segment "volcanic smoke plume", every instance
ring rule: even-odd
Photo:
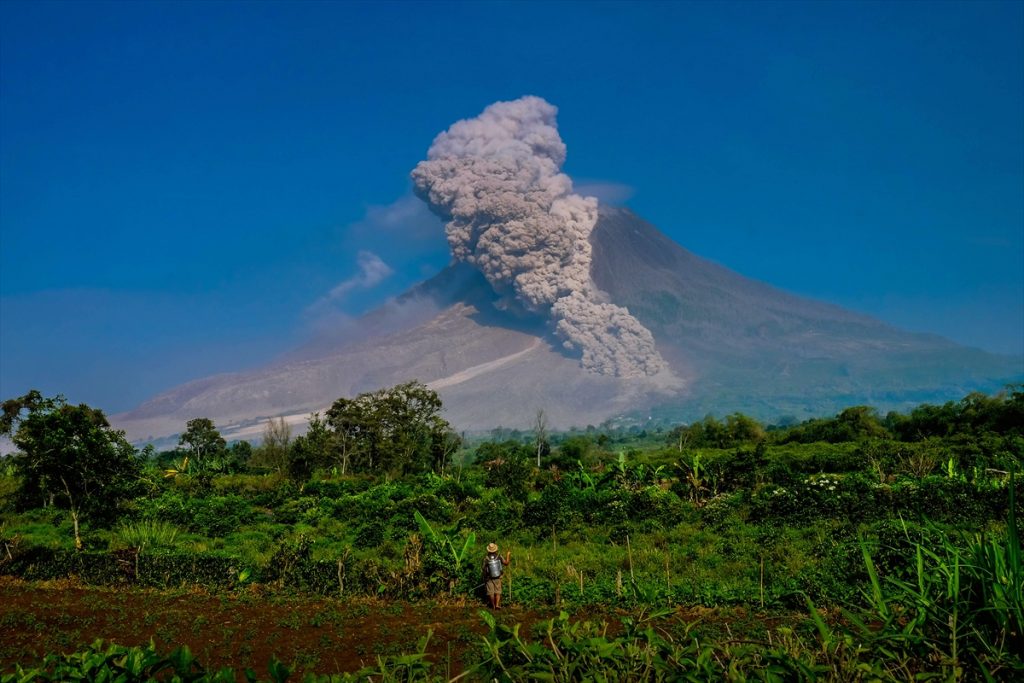
[[[582,353],[582,367],[597,373],[625,377],[653,376],[667,367],[654,345],[652,334],[624,308],[611,303],[590,279],[591,251],[589,236],[597,220],[597,199],[572,193],[572,180],[560,170],[567,152],[556,128],[556,108],[539,97],[527,96],[514,101],[493,103],[476,118],[459,121],[435,138],[426,159],[411,172],[417,194],[446,221],[446,236],[454,257],[478,267],[498,293],[509,295],[529,311],[548,316],[565,348]]]

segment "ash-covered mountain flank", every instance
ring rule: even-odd
[[[359,319],[358,336],[315,341],[262,368],[189,382],[112,419],[135,440],[159,439],[182,431],[188,418],[209,417],[231,438],[258,438],[267,417],[283,416],[300,426],[311,411],[324,411],[335,399],[416,379],[440,392],[449,421],[460,431],[529,426],[540,408],[553,428],[598,424],[619,416],[684,420],[739,410],[763,419],[823,414],[848,405],[866,402],[884,409],[958,397],[973,389],[990,390],[1024,374],[1021,361],[963,347],[933,335],[908,333],[835,306],[802,298],[749,279],[694,255],[627,210],[600,206],[596,199],[574,193],[571,179],[561,172],[566,150],[557,132],[555,108],[537,97],[493,104],[477,117],[458,122],[439,135],[412,175],[416,192],[442,219],[453,259],[443,272]]]
[[[114,421],[134,439],[158,438],[180,432],[188,418],[210,416],[226,433],[243,437],[258,437],[266,417],[285,415],[298,425],[312,411],[326,409],[335,399],[417,378],[437,390],[444,400],[447,418],[460,429],[473,431],[502,426],[527,427],[541,408],[555,428],[596,424],[621,415],[658,415],[667,419],[694,419],[710,411],[721,414],[739,409],[767,420],[791,413],[802,418],[864,401],[884,408],[959,397],[969,390],[996,388],[1020,371],[1016,361],[960,346],[936,336],[908,333],[832,305],[798,297],[742,276],[690,253],[626,209],[602,209],[590,237],[593,250],[592,276],[596,285],[648,328],[672,376],[623,378],[590,372],[551,335],[549,321],[538,316],[500,308],[500,298],[481,273],[464,263],[456,263],[396,300],[364,316],[367,337],[330,349],[299,350],[289,359],[245,373],[221,375],[193,382],[156,397]]]

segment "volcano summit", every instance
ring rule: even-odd
[[[444,222],[453,261],[441,273],[359,319],[360,337],[330,344],[312,343],[263,368],[193,381],[158,396],[113,420],[134,439],[157,439],[180,432],[187,420],[200,415],[214,420],[226,436],[257,437],[266,418],[284,415],[297,424],[341,397],[417,379],[440,392],[448,420],[461,431],[527,425],[541,408],[554,428],[594,424],[620,416],[681,420],[739,410],[763,419],[817,415],[860,402],[893,409],[924,401],[958,398],[972,389],[991,390],[1024,374],[1022,361],[963,347],[936,336],[904,332],[866,316],[794,295],[742,276],[692,254],[626,209],[599,206],[597,199],[574,193],[571,179],[560,171],[567,152],[556,128],[556,108],[538,97],[493,104],[476,118],[460,121],[438,136],[412,176],[416,192]]]

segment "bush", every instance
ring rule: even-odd
[[[557,483],[545,487],[539,497],[526,503],[523,515],[524,525],[546,529],[553,527],[560,529],[565,529],[579,523],[583,518],[577,502],[577,491],[564,483]]]
[[[789,486],[768,485],[757,489],[750,498],[750,520],[755,521],[782,521],[807,523],[819,519],[841,519],[849,521],[861,521],[887,515],[887,509],[878,503],[887,499],[880,487],[865,476],[856,473],[843,476],[826,475],[810,477]]]
[[[396,502],[389,526],[401,530],[414,532],[417,528],[413,513],[418,512],[432,522],[450,523],[453,519],[455,510],[451,503],[430,493],[415,495]]]
[[[480,497],[480,491],[477,486],[468,480],[457,481],[450,478],[444,478],[438,482],[435,489],[435,493],[438,497],[456,504],[461,504],[471,499]]]
[[[306,495],[325,498],[336,499],[361,493],[369,489],[373,483],[372,477],[348,477],[343,479],[328,479],[311,481],[305,484],[303,491]]]
[[[497,488],[503,490],[508,496],[523,500],[532,486],[533,470],[530,458],[530,448],[510,440],[500,444],[490,443],[483,444],[477,449],[476,462],[487,468],[484,483],[488,488]]]
[[[184,495],[179,491],[172,489],[155,498],[138,502],[139,514],[144,518],[156,519],[171,523],[207,537],[221,537],[235,530],[253,518],[253,508],[243,497],[233,494],[223,496],[193,497]]]
[[[329,504],[326,508],[321,508],[319,499],[311,496],[303,496],[286,501],[274,511],[274,520],[280,524],[293,525],[299,522],[309,524],[315,524],[320,517],[327,516],[331,513]]]
[[[938,476],[929,476],[920,480],[904,479],[897,481],[892,487],[893,503],[901,513],[933,520],[950,522],[963,521],[975,523],[991,518],[993,514],[992,503],[1005,499],[1005,493],[997,491],[995,496],[989,495],[987,491],[962,480]]]
[[[172,548],[180,530],[177,526],[161,520],[144,519],[134,522],[124,522],[114,529],[111,547],[115,548],[119,547],[144,549],[165,548]]]
[[[127,583],[164,588],[195,584],[212,587],[230,587],[237,577],[239,564],[236,558],[210,553],[182,553],[159,551],[152,553],[133,554],[68,550],[31,547],[25,549],[2,566],[4,573],[29,580],[49,580],[75,576],[87,584],[108,585]]]
[[[476,507],[473,524],[481,529],[503,533],[510,533],[523,527],[524,505],[520,500],[511,499],[501,491],[490,491],[481,498]]]

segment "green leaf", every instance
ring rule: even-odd
[[[418,525],[424,538],[436,545],[443,545],[443,541],[437,532],[433,529],[429,523],[418,511],[414,511],[414,518]]]
[[[285,683],[289,677],[291,672],[283,663],[274,656],[273,655],[268,665],[268,669],[272,680],[275,683]]]

